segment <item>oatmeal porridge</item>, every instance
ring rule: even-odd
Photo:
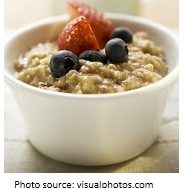
[[[38,44],[22,55],[18,59],[15,63],[16,77],[20,80],[26,83],[39,88],[60,92],[87,94],[113,93],[118,92],[123,92],[128,90],[132,90],[138,88],[154,83],[166,76],[168,69],[165,60],[164,54],[161,48],[157,46],[154,42],[150,40],[148,34],[145,32],[138,32],[133,35],[133,39],[131,43],[127,44],[128,52],[128,57],[126,62],[115,64],[108,61],[105,65],[101,62],[95,61],[90,61],[82,59],[79,59],[80,66],[79,70],[71,70],[67,73],[58,78],[54,77],[49,66],[50,58],[51,60],[52,55],[58,52],[58,48],[57,43],[53,42],[47,42]],[[105,51],[104,49],[100,51],[105,55]]]

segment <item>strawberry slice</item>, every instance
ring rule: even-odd
[[[79,56],[83,51],[90,50],[96,50],[100,49],[99,45],[91,27],[89,24],[87,19],[83,16],[80,16],[75,19],[69,22],[62,30],[59,34],[58,41],[59,50],[67,50],[71,51],[77,55]]]
[[[71,17],[73,18],[77,17],[81,15],[85,16],[89,22],[91,26],[98,41],[101,48],[104,48],[105,45],[108,40],[109,40],[112,33],[114,27],[113,26],[112,22],[103,16],[103,14],[94,8],[86,4],[78,2],[74,0],[68,0],[68,7]]]

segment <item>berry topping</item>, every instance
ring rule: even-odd
[[[91,27],[88,22],[88,20],[83,16],[79,16],[81,17],[78,17],[67,24],[60,33],[58,39],[59,50],[67,50],[71,51],[77,55],[77,56],[81,54],[83,51],[90,50],[96,50],[100,48],[96,38]]]
[[[89,50],[87,51],[86,51],[80,54],[79,59],[82,59],[94,62],[96,61],[101,62],[104,64],[107,64],[107,59],[105,54],[100,51]]]
[[[111,38],[119,38],[123,40],[127,43],[131,43],[132,41],[133,36],[132,38],[132,36],[133,34],[131,30],[129,28],[125,27],[119,27],[115,28],[112,34]]]
[[[77,70],[79,67],[79,61],[77,56],[73,53],[67,50],[63,50],[61,51],[60,51],[56,54],[53,55],[50,60],[50,68],[52,73],[55,78],[58,78],[66,74],[71,70]]]
[[[128,59],[128,50],[127,45],[123,40],[118,38],[114,38],[114,39],[109,40],[106,45],[105,48],[106,55],[108,59],[111,63],[117,64],[119,63],[126,62]]]
[[[68,6],[70,14],[72,18],[75,18],[82,15],[86,17],[89,22],[89,23],[91,26],[97,39],[101,49],[104,48],[105,45],[108,40],[109,40],[113,30],[113,26],[112,22],[103,16],[103,14],[94,8],[86,4],[72,0],[68,0]]]

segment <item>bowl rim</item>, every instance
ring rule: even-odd
[[[55,92],[50,90],[46,90],[32,86],[21,81],[17,79],[10,73],[4,67],[4,71],[5,81],[10,84],[16,85],[16,86],[34,93],[37,94],[51,96],[56,97],[60,97],[78,99],[104,99],[109,98],[126,97],[138,95],[142,95],[142,94],[151,92],[166,88],[167,87],[177,81],[178,77],[179,77],[178,60],[177,60],[176,64],[172,71],[168,73],[165,77],[158,81],[147,86],[123,92],[110,93],[100,94],[79,94],[73,93]],[[175,41],[177,48],[177,52],[178,50],[177,36],[168,28],[154,21],[141,17],[123,14],[115,13],[105,13],[105,15],[113,20],[120,19],[124,19],[133,23],[144,24],[153,27],[155,27],[163,32],[164,32]],[[5,50],[9,43],[15,38],[28,31],[31,29],[45,25],[58,22],[59,21],[63,22],[68,20],[66,19],[70,19],[68,15],[58,15],[60,16],[56,16],[43,19],[28,24],[14,32],[5,43]]]

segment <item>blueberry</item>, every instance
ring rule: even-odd
[[[101,51],[88,50],[83,52],[82,52],[79,57],[79,59],[82,59],[94,62],[95,61],[102,62],[103,64],[107,64],[107,59],[106,55],[101,52]]]
[[[114,38],[114,39],[109,40],[106,45],[105,48],[106,55],[108,59],[111,63],[117,64],[119,63],[126,62],[128,59],[128,50],[127,45],[123,40],[118,38]]]
[[[112,34],[111,38],[119,38],[123,40],[127,43],[131,43],[132,41],[133,32],[128,28],[126,27],[119,27],[115,28]]]
[[[50,60],[50,69],[52,73],[55,78],[58,78],[66,74],[71,70],[77,70],[79,67],[79,60],[77,56],[73,53],[70,51],[66,50],[62,50],[52,56]]]

